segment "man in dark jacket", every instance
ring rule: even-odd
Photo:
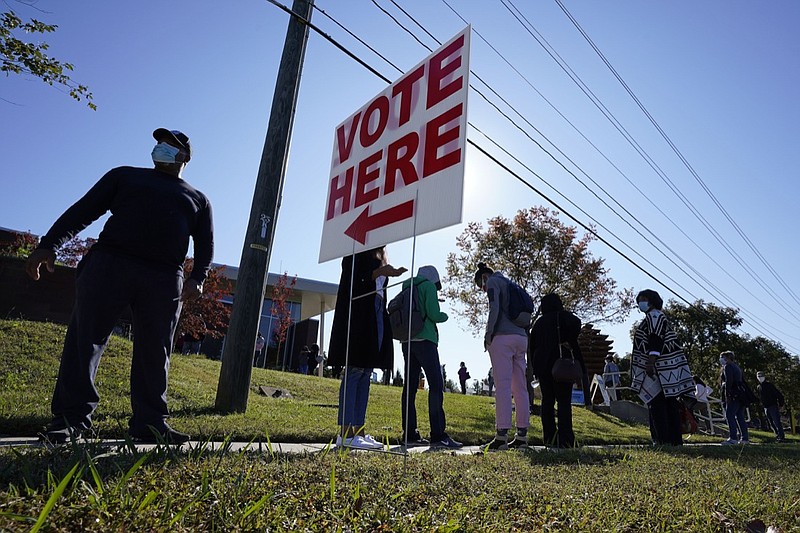
[[[94,381],[99,362],[119,315],[130,304],[135,334],[130,380],[132,412],[128,431],[134,439],[146,442],[184,443],[190,437],[169,427],[166,395],[170,354],[182,301],[200,296],[213,254],[213,228],[211,206],[207,197],[182,179],[182,172],[193,154],[188,137],[180,131],[160,128],[152,133],[157,143],[152,152],[153,168],[118,167],[109,171],[56,221],[27,260],[26,269],[31,279],[38,280],[42,264],[50,272],[54,272],[55,250],[107,212],[111,212],[97,241],[76,268],[76,299],[72,317],[66,336],[51,408],[53,418],[42,437],[50,443],[62,443],[90,428],[99,397]],[[194,245],[194,266],[189,278],[184,281],[183,266],[191,239]]]
[[[785,436],[780,414],[780,410],[784,407],[785,399],[783,395],[771,382],[767,381],[764,371],[756,372],[759,383],[757,389],[760,394],[760,399],[768,420],[776,435],[776,442],[784,442]]]

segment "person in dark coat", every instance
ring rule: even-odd
[[[384,246],[375,249],[344,257],[342,261],[342,272],[337,294],[328,355],[330,366],[344,368],[339,397],[338,424],[342,427],[336,441],[337,445],[356,448],[382,448],[381,444],[368,435],[363,434],[371,377],[374,368],[393,368],[393,340],[388,318],[385,289],[388,283],[388,278],[402,275],[407,269],[394,267],[388,263]]]
[[[91,429],[93,415],[100,399],[94,380],[104,351],[118,318],[129,305],[133,316],[134,337],[130,381],[131,416],[127,429],[131,438],[144,442],[184,443],[191,437],[168,426],[167,390],[171,351],[182,303],[199,297],[213,257],[213,218],[210,200],[181,177],[192,155],[190,139],[181,131],[158,128],[152,134],[157,143],[151,154],[155,168],[118,167],[107,172],[91,189],[60,216],[27,259],[26,271],[33,280],[39,280],[41,265],[53,273],[57,249],[104,214],[111,212],[97,241],[76,268],[76,295],[73,312],[64,343],[57,380],[51,403],[52,419],[41,438],[51,443],[63,443]],[[191,239],[194,250],[194,266],[185,280],[183,266]]]
[[[316,374],[317,368],[322,359],[319,352],[319,345],[315,343],[311,345],[310,350],[308,365],[308,374],[312,375]]]
[[[297,361],[298,365],[297,372],[304,375],[308,375],[308,367],[310,356],[310,349],[304,345],[301,349]]]
[[[458,373],[461,390],[461,395],[466,395],[467,389],[467,381],[471,377],[464,362],[462,361],[459,368]]]
[[[759,383],[757,389],[760,395],[760,400],[770,425],[775,433],[777,442],[785,442],[785,433],[781,419],[780,412],[785,403],[785,399],[782,393],[771,382],[767,381],[763,371],[756,372]]]
[[[578,341],[581,325],[580,319],[570,312],[564,310],[563,303],[557,294],[552,293],[542,297],[540,305],[541,316],[535,321],[530,334],[528,352],[534,375],[538,378],[542,397],[540,414],[543,428],[543,438],[545,445],[566,448],[575,447],[575,436],[573,431],[571,405],[573,383],[556,382],[553,378],[551,370],[553,365],[560,356],[559,341],[569,346],[575,359],[579,362],[583,373],[582,379],[584,391],[588,391],[588,376]],[[589,394],[584,394],[585,404],[590,405]],[[558,424],[556,424],[556,403],[558,414]]]

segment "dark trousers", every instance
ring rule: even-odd
[[[651,435],[654,444],[661,445],[682,445],[683,442],[682,437],[680,419],[680,407],[678,398],[667,398],[661,391],[648,405],[648,410],[650,423]]]
[[[774,405],[765,407],[764,412],[768,419],[770,427],[772,428],[776,435],[777,439],[784,439],[785,435],[781,418],[780,413],[780,409],[778,405]]]
[[[568,448],[574,447],[575,439],[572,422],[571,404],[572,396],[572,383],[555,382],[552,378],[541,376],[540,381],[540,387],[542,396],[541,405],[541,418],[543,430],[544,445]],[[558,422],[556,425],[556,404],[557,403]]]
[[[748,426],[746,420],[745,405],[737,400],[731,400],[726,403],[725,409],[725,413],[729,428],[729,438],[732,440],[749,440]]]
[[[101,357],[117,320],[125,308],[130,305],[133,317],[134,341],[130,380],[132,416],[128,426],[132,433],[149,433],[147,426],[151,425],[161,432],[167,428],[165,420],[168,415],[166,396],[170,355],[175,327],[180,313],[180,297],[183,280],[181,271],[170,272],[103,252],[91,252],[80,263],[77,270],[75,306],[66,336],[56,385],[51,405],[54,426],[65,423],[71,426],[91,427],[91,417],[97,406],[99,397],[94,381]]]
[[[430,442],[436,442],[446,437],[445,429],[446,423],[443,407],[443,397],[444,385],[437,345],[428,340],[411,341],[411,354],[409,358],[408,352],[409,342],[402,343],[403,354],[406,365],[406,376],[402,396],[402,419],[404,435],[412,439],[418,430],[417,425],[417,414],[415,400],[418,387],[418,377],[422,368],[429,383],[428,407],[430,423]]]

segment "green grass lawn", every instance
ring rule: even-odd
[[[469,456],[438,452],[406,456],[330,451],[309,455],[214,451],[202,443],[184,451],[161,447],[146,453],[132,449],[110,450],[93,443],[56,448],[0,449],[0,530],[97,531],[550,531],[741,531],[755,519],[787,531],[800,531],[800,449],[795,436],[792,444],[731,447],[707,446],[659,449],[628,447],[588,448],[556,452],[506,452]],[[247,414],[220,416],[212,411],[220,363],[203,358],[174,356],[170,378],[171,424],[200,438],[298,442],[327,442],[334,437],[338,381],[255,369],[252,386],[265,385],[290,389],[293,399],[275,400],[251,392]],[[33,436],[49,418],[49,400],[56,374],[64,327],[20,321],[0,321],[0,349],[4,370],[0,378],[0,434]],[[95,421],[101,437],[124,437],[129,411],[128,377],[130,342],[114,337],[96,379],[102,397]],[[487,441],[493,432],[493,407],[491,398],[445,394],[445,406],[451,435],[471,445]],[[601,413],[575,409],[575,429],[580,443],[648,443],[648,428],[623,423]],[[374,385],[371,395],[367,431],[395,439],[400,435],[400,388]],[[425,394],[419,395],[420,427],[427,428]],[[768,443],[770,435],[753,431],[752,440]],[[540,439],[541,425],[533,418],[532,435]]]
[[[339,380],[254,368],[246,414],[215,414],[214,405],[221,363],[201,356],[173,355],[171,365],[168,398],[171,415],[170,424],[198,439],[270,440],[274,442],[328,442],[335,437]],[[33,437],[50,419],[50,399],[55,382],[65,328],[59,325],[17,321],[0,321],[0,346],[5,372],[0,379],[0,434]],[[100,437],[111,438],[125,437],[130,410],[129,379],[131,344],[126,338],[112,337],[97,374],[96,382],[101,399],[93,420]],[[444,403],[449,434],[467,444],[481,444],[491,439],[494,431],[494,398],[446,393]],[[607,415],[578,408],[574,410],[574,422],[577,439],[583,443],[599,444],[634,443],[643,444],[649,442],[649,431],[645,426],[629,424]],[[401,436],[401,387],[372,384],[367,415],[367,433],[396,442]],[[420,391],[417,397],[418,422],[423,435],[428,433],[427,391]],[[292,398],[276,399],[257,394],[260,385],[282,388],[290,391]],[[538,416],[533,416],[531,430],[531,443],[541,444],[541,426]]]

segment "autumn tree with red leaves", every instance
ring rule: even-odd
[[[56,264],[60,264],[71,267],[75,267],[97,241],[97,239],[90,237],[84,239],[74,236],[60,247],[56,252]],[[26,258],[39,246],[40,239],[31,233],[27,232],[23,233],[17,233],[14,242],[0,245],[0,255],[14,257]]]
[[[38,246],[39,238],[31,233],[16,233],[14,241],[0,244],[0,256],[25,258],[29,256],[32,251]]]
[[[184,302],[177,328],[179,335],[189,334],[198,339],[202,338],[206,334],[213,338],[220,338],[225,334],[229,323],[231,308],[223,303],[222,298],[231,294],[232,288],[232,282],[224,276],[224,266],[210,269],[203,285],[203,291],[202,296],[194,300]],[[188,279],[191,273],[194,262],[193,258],[187,258],[184,263],[184,279]]]
[[[591,233],[579,234],[577,228],[564,224],[558,217],[558,213],[540,206],[519,210],[513,220],[498,216],[488,220],[486,228],[479,222],[470,222],[456,240],[458,252],[450,253],[447,259],[447,277],[443,294],[447,300],[455,303],[458,310],[456,317],[466,323],[466,329],[477,335],[482,331],[489,306],[486,297],[475,285],[473,279],[479,262],[485,263],[520,285],[532,295],[536,304],[543,295],[554,292],[560,296],[566,309],[573,311],[584,323],[619,323],[625,320],[634,304],[633,288],[619,288],[602,259],[594,257],[588,246],[596,237]]]
[[[277,346],[277,354],[281,354],[281,346],[286,339],[286,335],[293,322],[288,303],[288,298],[293,295],[293,290],[296,283],[297,277],[295,276],[290,279],[285,271],[279,278],[277,283],[273,288],[271,315],[277,319],[277,325],[272,336]]]

